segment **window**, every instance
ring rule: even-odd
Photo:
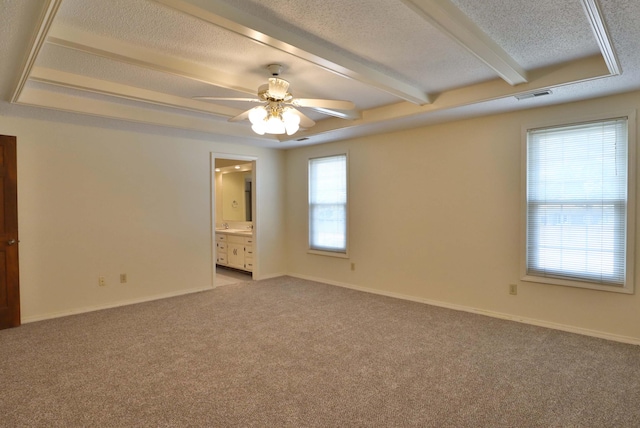
[[[632,273],[633,261],[630,252],[633,246],[633,217],[629,217],[634,205],[627,200],[633,189],[633,170],[629,170],[633,151],[628,136],[628,121],[626,117],[561,126],[527,130],[526,143],[526,229],[525,280],[631,293],[633,285]]]
[[[347,154],[309,159],[309,246],[310,250],[346,255],[347,250]]]

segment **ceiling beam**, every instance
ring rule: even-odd
[[[33,67],[30,77],[31,80],[63,87],[80,90],[137,101],[197,112],[202,113],[213,114],[227,118],[233,117],[240,114],[242,110],[158,92],[104,80],[42,67]]]
[[[419,88],[380,72],[346,55],[318,43],[302,37],[286,29],[239,10],[221,0],[154,0],[157,2],[184,13],[195,17],[248,38],[262,44],[282,51],[312,63],[334,73],[363,83],[415,104],[422,105],[432,102],[429,95]]]
[[[22,92],[41,49],[45,41],[62,0],[45,0],[37,29],[31,41],[31,47],[25,61],[15,90],[11,98],[11,102],[17,102]]]
[[[168,56],[146,48],[112,38],[101,36],[85,31],[62,25],[55,25],[50,30],[46,41],[53,44],[141,67],[190,79],[216,86],[237,91],[255,96],[256,92],[255,88],[247,88],[242,85],[240,76],[231,74],[176,57]]]
[[[446,35],[478,58],[491,68],[504,80],[512,86],[528,82],[527,73],[518,63],[490,38],[472,21],[457,8],[447,0],[402,0],[406,5]]]
[[[593,31],[601,52],[612,76],[622,74],[622,70],[620,66],[603,17],[597,0],[582,0],[583,7]]]

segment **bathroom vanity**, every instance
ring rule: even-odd
[[[251,272],[253,271],[253,246],[254,240],[252,230],[232,229],[223,229],[221,230],[216,230],[215,236],[216,240],[216,264],[219,265]]]

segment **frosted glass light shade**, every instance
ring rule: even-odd
[[[252,129],[255,133],[260,135],[264,135],[266,131],[266,123],[267,122],[263,121],[252,125]]]
[[[278,117],[274,116],[270,116],[266,121],[266,133],[273,134],[285,134],[285,126],[283,121]]]
[[[257,106],[259,107],[254,107],[249,113],[249,119],[252,124],[255,125],[259,123],[264,121],[266,118],[268,113],[264,106]]]
[[[300,117],[291,109],[287,107],[283,112],[282,116],[284,123],[285,128],[288,135],[292,135],[299,130]]]

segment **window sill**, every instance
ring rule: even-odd
[[[309,254],[319,255],[324,256],[349,259],[349,257],[348,253],[345,253],[328,251],[314,250],[310,249],[306,252]]]
[[[595,290],[604,291],[627,294],[634,294],[633,287],[627,286],[609,286],[586,282],[567,280],[556,278],[541,277],[526,275],[521,278],[522,281],[529,282],[548,284]]]

